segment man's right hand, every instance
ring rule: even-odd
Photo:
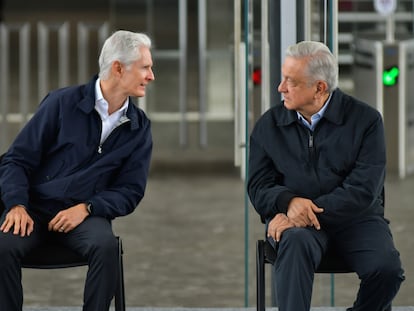
[[[7,233],[13,228],[13,234],[22,236],[20,237],[29,236],[33,232],[34,222],[23,206],[18,205],[13,207],[12,207],[6,215],[4,222],[0,225],[0,231]]]

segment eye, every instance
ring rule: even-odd
[[[290,78],[289,79],[288,77],[287,82],[290,86],[295,86],[297,84],[296,81]]]

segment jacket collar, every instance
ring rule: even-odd
[[[328,107],[324,114],[322,118],[327,120],[335,124],[343,124],[344,117],[343,96],[344,94],[338,87],[333,93]],[[273,109],[273,115],[277,125],[282,126],[286,126],[296,122],[298,122],[297,112],[293,110],[289,110],[285,108],[282,101],[280,109]]]
[[[94,111],[95,101],[95,85],[97,78],[98,80],[98,75],[95,75],[88,83],[83,86],[83,99],[77,104],[79,109],[83,111],[84,113],[89,114]],[[135,130],[140,128],[140,124],[138,115],[136,107],[133,106],[136,105],[136,101],[130,96],[128,107],[126,113],[126,115],[130,122],[130,126],[131,130]]]
[[[344,114],[345,110],[344,101],[344,94],[338,87],[333,93],[332,95],[331,102],[326,111],[325,110],[324,118],[335,124],[339,125],[343,123],[344,121]]]

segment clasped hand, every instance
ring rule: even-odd
[[[59,212],[48,224],[48,230],[51,231],[66,233],[72,230],[76,227],[89,215],[85,204],[81,203]],[[1,224],[0,229],[1,232],[8,233],[13,227],[13,234],[22,236],[20,237],[29,236],[33,232],[34,222],[23,206],[15,206],[8,212],[3,223]]]
[[[288,228],[297,227],[301,227],[314,226],[318,231],[320,228],[320,224],[316,214],[323,212],[323,209],[314,204],[311,200],[299,197],[295,197],[289,202],[287,214],[279,213],[269,222],[267,236],[272,237],[275,241],[279,242],[283,232]]]

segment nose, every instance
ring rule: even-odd
[[[147,79],[151,81],[155,80],[155,76],[153,71],[150,67],[149,72],[147,78]]]
[[[285,84],[285,80],[281,80],[281,81],[278,86],[278,92],[282,93],[286,91]]]

